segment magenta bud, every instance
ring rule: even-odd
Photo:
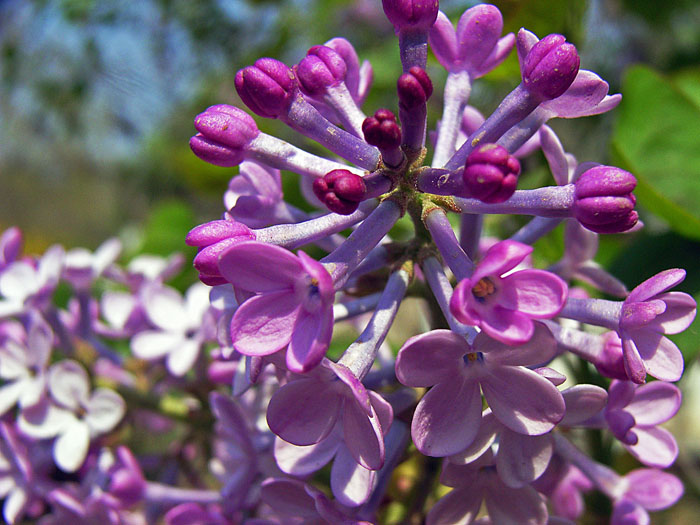
[[[328,87],[333,86],[344,80],[347,72],[346,64],[342,57],[334,50],[327,46],[318,45],[309,49],[306,56],[295,68],[296,75],[298,80],[301,91],[310,96],[320,96],[326,91]]]
[[[243,224],[235,221],[225,220],[216,220],[198,226],[191,230],[186,237],[186,244],[200,248],[193,261],[193,265],[198,272],[200,280],[205,284],[212,286],[228,282],[221,276],[218,266],[219,255],[229,247],[238,243],[249,240],[255,240],[255,233]]]
[[[276,59],[268,58],[261,58],[256,61],[254,65],[244,68],[237,73],[235,79],[235,87],[242,101],[255,113],[260,116],[270,118],[276,118],[284,113],[293,101],[297,85],[297,81],[292,69]]]
[[[463,175],[464,184],[472,197],[487,203],[495,203],[504,202],[512,196],[517,186],[517,182],[520,171],[519,161],[502,146],[495,144],[484,144],[473,150],[467,158]]]
[[[374,116],[369,117],[364,120],[362,126],[362,130],[367,143],[384,150],[398,148],[401,143],[401,131],[399,125],[397,124],[395,115],[389,109],[380,109],[375,112]]]
[[[117,498],[124,507],[129,507],[138,503],[142,500],[146,486],[146,482],[142,475],[141,468],[131,452],[125,447],[122,446],[117,449],[117,464],[112,471],[108,491],[111,495]]]
[[[597,166],[586,171],[575,181],[575,188],[573,212],[576,219],[586,228],[597,233],[618,233],[626,231],[633,227],[638,221],[638,214],[634,210],[636,199],[632,192],[636,185],[636,179],[632,174],[619,168],[611,166]]]
[[[410,68],[408,72],[401,75],[398,80],[397,85],[399,104],[405,109],[411,109],[417,107],[426,103],[433,91],[433,87],[432,82],[425,70],[416,66]]]
[[[357,210],[359,204],[364,198],[366,191],[366,187],[362,177],[343,169],[337,169],[327,173],[324,177],[320,177],[314,180],[312,187],[314,194],[327,206],[330,211],[343,215],[348,215]]]
[[[247,145],[260,133],[253,118],[241,109],[223,104],[210,107],[195,118],[194,125],[199,133],[190,139],[190,147],[196,155],[207,162],[220,166],[227,167],[238,165],[244,160],[244,151]]]
[[[387,17],[397,31],[404,29],[429,29],[435,21],[438,13],[439,5],[438,0],[382,0],[382,6]]]
[[[524,59],[522,75],[523,85],[528,92],[545,100],[557,98],[565,92],[573,82],[579,70],[580,60],[578,53],[574,45],[566,42],[565,36],[557,34],[550,34],[535,44]]]

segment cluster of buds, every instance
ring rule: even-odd
[[[120,243],[110,240],[93,253],[52,247],[40,258],[22,256],[20,231],[10,228],[0,239],[0,492],[5,522],[134,524],[160,521],[168,525],[325,523],[362,524],[383,522],[389,501],[388,488],[395,479],[403,521],[443,524],[573,523],[586,512],[581,493],[596,489],[611,501],[612,524],[646,524],[651,512],[672,506],[683,494],[682,482],[666,471],[679,453],[673,434],[660,426],[679,410],[683,354],[666,335],[685,331],[696,315],[695,300],[674,288],[686,277],[682,269],[671,269],[650,277],[632,290],[594,262],[599,235],[638,230],[633,175],[619,168],[575,161],[546,122],[553,118],[576,118],[608,112],[621,101],[595,73],[580,69],[577,49],[560,34],[539,38],[525,29],[504,36],[501,13],[491,4],[466,9],[455,28],[434,0],[382,0],[384,10],[398,37],[402,73],[397,80],[397,107],[365,115],[362,106],[372,80],[372,69],[342,37],[314,47],[293,67],[268,57],[238,71],[234,84],[242,103],[258,117],[278,119],[335,155],[328,159],[260,131],[254,118],[243,109],[221,103],[195,117],[194,154],[213,165],[239,168],[225,192],[222,218],[192,228],[185,241],[199,250],[193,262],[201,281],[182,294],[165,283],[182,261],[140,258],[119,267]],[[498,66],[515,46],[522,80],[487,119],[468,103],[473,82]],[[583,432],[604,432],[633,456],[639,467],[622,476],[584,452]],[[386,340],[405,296],[418,297],[423,331],[403,340],[395,353]],[[447,72],[440,125],[434,132],[427,129],[427,101],[436,91],[426,68],[429,46]],[[552,172],[553,185],[518,191],[522,159],[540,149]],[[564,230],[564,256],[545,270],[532,267],[533,244],[561,225]],[[520,214],[533,218],[501,240],[483,235],[486,214]],[[318,211],[309,213],[284,201],[281,180],[286,170],[301,175],[302,193]],[[560,365],[562,355],[600,373],[593,386]],[[337,355],[333,336],[340,324],[360,335]],[[393,239],[392,228],[406,214],[413,223],[414,237]],[[59,284],[71,292],[67,303],[54,300]],[[408,468],[419,469],[419,482],[401,478]]]

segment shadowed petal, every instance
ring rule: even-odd
[[[647,326],[651,328],[666,334],[674,334],[679,333],[688,328],[695,318],[697,309],[696,301],[688,294],[681,292],[667,292],[656,297],[657,300],[661,300],[665,303],[666,307],[665,311],[659,315]]]
[[[562,418],[565,412],[565,405],[561,393],[545,378],[533,371],[523,367],[499,366],[488,366],[487,371],[479,379],[484,395],[495,416],[505,425],[516,432],[529,435],[538,435],[550,431]]]
[[[608,394],[603,388],[593,385],[581,384],[583,385],[576,385],[561,392],[566,405],[566,414],[559,424],[563,426],[574,426],[583,422],[597,414],[605,408],[608,398]]]
[[[547,508],[543,497],[538,494],[536,490],[530,486],[514,489],[498,483],[495,487],[486,489],[484,498],[490,518],[494,524],[505,525],[546,525],[548,516]]]
[[[89,391],[89,386],[87,373],[83,367],[75,361],[69,360],[65,360],[52,365],[49,371],[49,377],[48,384],[50,392],[54,399],[64,406],[74,411],[87,402]]]
[[[335,497],[341,504],[353,507],[361,505],[368,500],[372,490],[374,481],[376,475],[376,471],[368,470],[357,463],[346,447],[341,445],[335,458],[331,471],[331,488]]]
[[[491,337],[507,344],[516,345],[524,344],[531,338],[534,332],[534,325],[532,320],[524,314],[517,311],[506,309],[498,305],[491,308],[485,308],[480,312],[481,316],[481,328]]]
[[[339,446],[342,442],[342,438],[338,433],[334,431],[321,441],[315,444],[307,446],[299,446],[291,444],[277,437],[274,443],[274,457],[279,469],[288,474],[295,476],[307,476],[318,470],[329,462],[337,452]]]
[[[456,454],[469,446],[477,435],[480,423],[482,402],[477,382],[472,377],[466,378],[455,376],[452,380],[437,384],[422,398],[415,410],[411,427],[412,438],[419,451],[426,455],[440,457]]]
[[[470,487],[466,489],[456,489],[444,496],[432,507],[427,516],[426,525],[466,525],[472,523],[479,511],[483,497],[483,489],[479,484],[475,487]]]
[[[289,370],[296,373],[304,373],[317,366],[325,355],[331,340],[333,327],[333,316],[332,309],[326,308],[312,315],[302,312],[295,324],[286,356],[286,363]]]
[[[293,444],[303,446],[317,443],[329,434],[335,424],[338,414],[341,409],[342,397],[329,391],[327,384],[314,379],[299,379],[286,384],[273,395],[268,406],[267,421],[271,430],[283,439]]]
[[[473,343],[473,351],[484,352],[484,358],[487,363],[516,366],[530,366],[545,363],[552,359],[557,351],[557,343],[548,328],[543,323],[535,322],[533,335],[528,341],[517,346],[510,345],[490,337],[483,332],[479,333]]]
[[[373,416],[368,418],[365,411],[356,403],[346,402],[343,417],[344,441],[355,461],[367,469],[377,470],[383,466],[384,460],[384,440],[378,417],[372,408]]]
[[[553,453],[553,443],[550,433],[539,436],[527,436],[505,429],[500,433],[499,447],[496,461],[498,473],[502,481],[508,486],[512,488],[522,487],[539,478],[544,472],[548,465]]]
[[[674,416],[677,412],[681,403],[681,391],[674,385],[663,382],[652,382],[636,389],[633,399],[625,408],[635,419],[637,425],[655,425],[665,422]]]
[[[465,465],[474,461],[483,455],[486,450],[490,448],[499,433],[503,428],[489,408],[482,413],[481,422],[476,436],[470,445],[465,449],[449,457],[449,462],[456,465]]]
[[[663,381],[667,381],[674,382],[679,380],[683,373],[684,363],[682,354],[676,345],[671,340],[664,336],[647,330],[636,330],[631,333],[635,344],[644,363],[647,372],[654,377]]]

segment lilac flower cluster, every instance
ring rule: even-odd
[[[601,114],[621,101],[595,73],[581,69],[577,49],[560,34],[539,38],[525,29],[504,36],[501,13],[491,4],[466,9],[455,28],[435,1],[382,0],[384,10],[398,37],[402,73],[397,80],[397,112],[381,107],[368,116],[361,109],[372,82],[372,68],[343,37],[316,45],[293,67],[265,57],[236,73],[235,88],[242,102],[259,117],[278,119],[334,154],[324,158],[261,131],[250,113],[228,104],[212,106],[196,117],[191,149],[205,161],[223,167],[240,166],[225,192],[223,217],[192,228],[185,241],[199,250],[193,262],[201,280],[183,294],[166,283],[183,261],[143,256],[119,266],[120,243],[110,239],[94,252],[50,247],[41,258],[22,255],[20,231],[12,227],[0,237],[0,494],[5,522],[144,524],[377,524],[386,519],[390,485],[405,493],[402,519],[437,524],[573,523],[585,513],[582,493],[596,489],[611,501],[613,525],[649,523],[648,512],[671,507],[684,493],[680,480],[663,470],[674,463],[679,450],[672,434],[661,426],[679,411],[683,357],[668,335],[684,331],[695,318],[696,304],[688,294],[671,290],[683,281],[686,272],[673,268],[651,277],[631,290],[595,262],[599,235],[638,230],[633,175],[616,167],[578,161],[565,150],[547,120]],[[487,119],[468,102],[473,83],[502,63],[515,46],[522,80]],[[604,433],[627,450],[641,466],[622,476],[584,451],[584,430]],[[385,341],[405,297],[419,297],[424,332],[406,339],[396,354]],[[427,103],[436,89],[426,70],[429,47],[447,72],[439,128],[427,130]],[[555,182],[551,186],[518,191],[522,160],[536,151],[543,152]],[[532,268],[533,244],[560,225],[564,231],[564,256],[547,269]],[[490,214],[519,214],[533,218],[503,240],[485,235],[484,218]],[[308,213],[284,201],[282,170],[300,174],[303,195],[319,211]],[[360,334],[335,360],[334,331],[343,323]],[[391,228],[406,214],[415,230],[411,240],[394,240]],[[565,363],[576,358],[598,384],[580,383]]]

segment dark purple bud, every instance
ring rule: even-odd
[[[437,17],[439,6],[438,0],[382,0],[383,9],[387,17],[397,31],[403,29],[422,29],[427,30],[432,26]]]
[[[557,34],[550,34],[538,42],[531,48],[524,61],[522,74],[523,84],[528,92],[545,100],[557,98],[565,92],[573,82],[579,70],[580,60],[578,53],[574,45],[566,42],[565,36]]]
[[[295,68],[295,70],[301,91],[310,96],[320,96],[326,91],[328,87],[335,85],[344,80],[347,72],[346,64],[342,57],[334,50],[327,46],[318,45],[309,49],[306,56]]]
[[[597,166],[586,171],[575,181],[575,188],[573,212],[576,219],[586,228],[597,233],[618,233],[626,231],[633,227],[638,221],[638,214],[634,210],[636,199],[632,192],[636,186],[636,179],[632,174],[619,168],[611,166]]]
[[[320,177],[314,180],[312,187],[314,194],[327,206],[330,211],[343,215],[348,215],[356,211],[366,192],[366,187],[362,177],[343,169],[338,169],[327,173],[324,177]]]
[[[399,125],[397,124],[395,115],[389,109],[380,109],[375,112],[374,116],[369,117],[364,120],[362,125],[362,129],[366,142],[383,150],[398,148],[401,143],[401,131]]]
[[[186,244],[200,248],[193,261],[193,265],[199,273],[200,280],[205,284],[213,286],[227,282],[221,275],[218,266],[219,255],[229,247],[238,243],[249,240],[255,240],[255,233],[243,224],[235,221],[227,220],[216,220],[197,226],[188,233],[185,240]]]
[[[467,158],[463,175],[464,184],[472,197],[487,203],[495,203],[504,202],[512,196],[517,186],[518,175],[520,174],[520,165],[517,159],[513,156],[502,146],[495,144],[484,144],[473,150]]]
[[[399,103],[403,108],[408,109],[417,107],[426,103],[433,91],[433,87],[432,82],[425,70],[417,66],[410,68],[408,72],[401,75],[398,80],[397,85]]]
[[[606,410],[605,416],[611,431],[616,438],[625,444],[630,445],[634,445],[637,443],[638,439],[637,435],[630,430],[636,425],[635,419],[630,413],[623,410],[616,410]]]
[[[231,106],[222,104],[213,106],[197,116],[194,122],[195,127],[199,133],[190,139],[190,147],[196,155],[207,162],[220,166],[228,167],[240,164],[244,158],[244,148],[260,133],[253,118],[241,109]]]
[[[297,85],[297,81],[292,69],[276,59],[268,58],[262,58],[257,60],[253,66],[249,66],[237,72],[235,79],[235,87],[242,101],[255,113],[260,116],[270,118],[276,118],[285,112],[293,100]]]

